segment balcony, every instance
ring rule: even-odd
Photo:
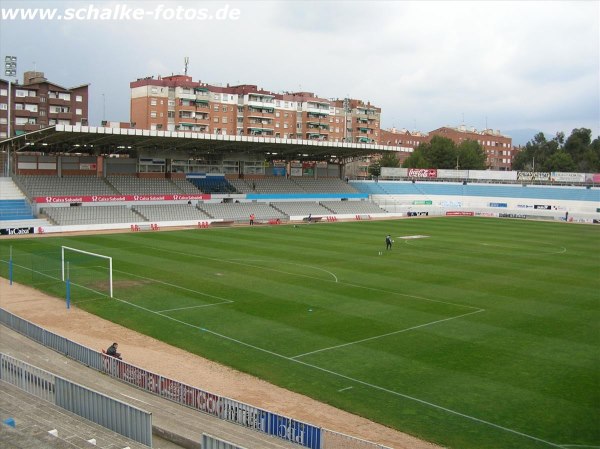
[[[327,123],[318,122],[308,121],[307,124],[309,129],[318,129],[329,130],[329,124]]]
[[[37,117],[39,114],[40,113],[36,111],[24,110],[26,109],[23,109],[19,110],[15,110],[14,113],[15,117]]]
[[[307,105],[306,111],[310,114],[317,114],[317,116],[321,116],[323,117],[329,115],[329,107],[323,108],[315,106]]]
[[[178,93],[180,94],[176,95],[179,99],[188,100],[195,100],[196,98],[196,94],[192,92],[193,93],[187,92],[180,92]]]
[[[273,129],[268,128],[256,127],[248,127],[247,130],[246,134],[248,135],[263,136],[272,136],[273,134]]]
[[[272,105],[270,106],[260,106],[249,104],[247,110],[248,117],[254,114],[260,114],[262,117],[264,114],[268,114],[273,115],[274,113],[274,109]]]
[[[309,132],[307,133],[306,134],[306,139],[309,140],[327,140],[328,135],[320,133],[315,133]]]

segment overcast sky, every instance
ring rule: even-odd
[[[141,77],[183,73],[184,57],[189,57],[188,73],[196,81],[226,84],[254,84],[272,91],[311,91],[324,98],[350,97],[366,100],[382,108],[381,126],[429,131],[439,127],[465,124],[481,130],[486,127],[500,130],[537,129],[553,136],[559,130],[569,135],[573,128],[591,128],[593,137],[600,135],[600,1],[479,1],[456,2],[452,1],[271,1],[219,2],[183,1],[0,1],[1,8],[29,8],[56,8],[63,20],[3,20],[0,24],[0,54],[18,56],[19,80],[25,70],[43,71],[49,80],[66,87],[90,83],[90,123],[97,126],[101,120],[129,121],[129,83]],[[91,20],[65,20],[76,12]],[[111,14],[117,20],[102,20],[93,16]],[[140,9],[145,18],[136,21],[134,8]],[[202,15],[213,17],[202,21]]]

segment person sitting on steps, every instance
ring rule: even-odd
[[[117,351],[118,343],[115,342],[107,349],[106,354],[112,357],[113,357],[117,358],[121,360],[121,354],[118,352]]]

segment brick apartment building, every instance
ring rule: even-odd
[[[310,92],[273,93],[253,85],[219,86],[194,81],[184,74],[158,78],[148,77],[130,83],[131,95],[130,119],[136,128],[175,131],[189,131],[212,134],[256,136],[340,142],[377,143],[379,138],[381,109],[359,100],[330,100],[318,97]]]
[[[503,135],[498,131],[489,129],[482,131],[478,131],[473,128],[468,128],[463,125],[456,128],[448,127],[442,127],[426,133],[422,133],[417,131],[411,132],[404,130],[397,130],[394,128],[387,130],[381,130],[381,138],[380,142],[382,145],[397,146],[404,148],[398,154],[401,162],[420,144],[424,142],[430,142],[433,137],[437,135],[450,139],[458,145],[465,140],[470,140],[475,141],[481,145],[487,157],[487,165],[489,169],[505,171],[511,169],[513,156],[517,153],[517,149],[513,148],[511,138]]]
[[[480,144],[487,156],[487,164],[489,169],[494,170],[506,171],[511,169],[512,163],[513,153],[516,154],[516,150],[512,147],[512,138],[503,135],[497,130],[488,129],[481,131],[462,125],[456,128],[442,127],[429,132],[429,139],[437,135],[448,138],[454,141],[457,145],[466,140],[473,140]]]
[[[46,79],[43,72],[29,71],[23,74],[23,84],[11,83],[10,89],[12,97],[9,102],[9,81],[0,78],[0,139],[8,137],[8,110],[10,106],[11,136],[19,135],[57,124],[77,125],[76,124],[88,125],[88,84],[67,88],[61,86]]]

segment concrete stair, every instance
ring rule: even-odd
[[[0,419],[3,423],[8,418],[14,419],[15,428],[2,424],[0,431],[0,447],[19,449],[33,447],[40,448],[57,449],[122,449],[128,447],[132,449],[148,449],[145,445],[132,441],[125,437],[67,411],[48,402],[35,397],[5,382],[0,381]],[[20,446],[11,441],[19,441],[19,439],[30,441],[28,445]],[[55,429],[58,436],[52,436],[47,432]],[[93,439],[97,441],[95,445],[87,441]]]

